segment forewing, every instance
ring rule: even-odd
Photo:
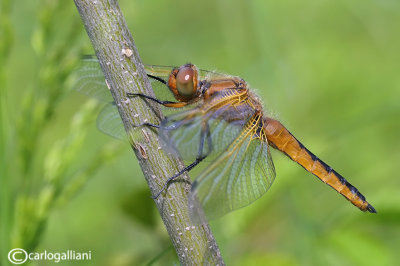
[[[107,86],[105,78],[97,58],[94,56],[86,56],[81,61],[78,68],[73,72],[76,77],[76,82],[74,89],[89,96],[105,102],[109,102],[113,101],[110,91]],[[173,95],[165,84],[168,82],[169,75],[174,67],[170,66],[144,65],[146,73],[149,75],[149,79],[156,96],[156,98],[166,101],[176,101]]]
[[[251,136],[253,131],[248,132],[246,128],[235,141],[210,165],[199,175],[193,184],[189,200],[189,209],[192,221],[196,223],[203,223],[206,219],[215,219],[229,212],[247,205],[251,203],[263,195],[271,186],[275,178],[275,171],[267,142],[265,138],[255,138]]]
[[[97,57],[93,55],[90,55],[83,58],[74,73],[76,80],[74,88],[77,91],[101,101],[109,103],[101,111],[97,119],[97,125],[100,131],[113,137],[123,140],[127,139],[123,124],[118,112],[117,108],[113,102],[112,96],[108,87]],[[151,83],[154,90],[160,92],[156,94],[163,100],[174,100],[166,85],[160,80],[167,81],[173,67],[167,66],[145,65],[146,73],[154,76],[160,79],[150,78]]]
[[[227,79],[232,78],[232,76],[227,74],[217,72],[213,71],[205,70],[200,69],[198,73],[199,75],[198,79],[201,80],[210,80]]]
[[[148,75],[154,76],[159,78],[167,82],[170,75],[173,69],[177,67],[173,66],[164,66],[156,65],[144,64],[145,70]]]
[[[101,101],[108,102],[114,101],[105,81],[105,77],[104,76],[97,58],[94,56],[86,56],[80,63],[78,67],[74,72],[76,79],[74,89],[86,95],[97,99]]]

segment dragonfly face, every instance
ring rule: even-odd
[[[199,92],[198,85],[198,70],[193,64],[187,64],[182,66],[178,70],[178,68],[173,69],[169,77],[168,82],[168,86],[175,97],[179,101],[186,102],[191,100],[198,96]]]
[[[238,77],[199,69],[190,63],[177,68],[160,66],[145,65],[146,72],[151,80],[154,91],[161,91],[161,96],[154,98],[140,94],[128,94],[127,97],[141,97],[146,100],[153,101],[176,111],[169,115],[158,126],[147,123],[141,126],[157,127],[160,140],[166,149],[177,150],[180,156],[189,163],[186,167],[167,180],[166,184],[183,173],[189,171],[202,162],[206,166],[193,183],[189,203],[193,219],[201,221],[204,214],[209,218],[215,218],[233,210],[246,206],[263,195],[271,186],[275,177],[275,171],[270,153],[270,147],[277,149],[337,191],[362,211],[376,212],[361,193],[344,178],[302,145],[280,122],[264,115],[262,106],[257,97],[250,89],[244,80]],[[104,78],[96,59],[87,59],[81,69],[82,74],[79,79],[77,89],[87,94],[100,98],[98,90],[108,91],[104,84]],[[123,126],[118,113],[110,116],[111,108],[102,114],[106,119],[100,119],[99,128],[109,134],[106,124],[111,124],[114,133],[117,121]]]

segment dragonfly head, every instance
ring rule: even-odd
[[[169,77],[168,86],[174,95],[177,100],[185,102],[190,100],[194,98],[197,94],[198,78],[198,71],[196,67],[192,64],[188,63],[178,68],[173,69]]]

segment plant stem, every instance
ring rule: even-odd
[[[107,82],[118,108],[126,130],[130,136],[131,144],[152,194],[156,195],[167,179],[184,167],[183,162],[159,148],[157,135],[149,129],[138,130],[140,138],[135,138],[132,133],[134,126],[147,122],[158,124],[162,118],[161,108],[153,103],[147,102],[139,98],[131,99],[126,97],[127,93],[140,93],[151,96],[155,96],[150,85],[131,35],[116,0],[74,0],[94,48]],[[183,175],[180,182],[174,182],[169,186],[166,194],[159,197],[155,201],[162,219],[165,225],[180,261],[184,265],[192,264],[197,265],[205,264],[224,265],[218,247],[208,225],[192,225],[188,213],[187,201],[190,188],[190,180],[187,175]]]

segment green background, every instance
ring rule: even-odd
[[[400,181],[398,171],[400,159],[400,4],[399,0],[309,1],[199,1],[132,0],[119,2],[121,9],[131,30],[143,63],[177,66],[190,61],[201,68],[221,71],[244,78],[262,99],[268,115],[279,119],[308,148],[340,173],[363,193],[379,214],[362,213],[329,187],[278,152],[272,152],[278,177],[267,194],[251,205],[212,222],[211,226],[227,265],[398,265],[400,258]],[[68,250],[91,251],[93,260],[86,262],[72,262],[76,265],[127,265],[146,264],[159,255],[156,265],[171,265],[175,260],[169,239],[130,147],[99,132],[94,122],[100,105],[73,90],[73,80],[70,75],[81,55],[94,53],[73,1],[2,1],[0,5],[0,119],[0,224],[1,264],[7,265],[7,254],[10,249],[18,247],[39,251],[60,252]],[[53,265],[53,262],[41,261],[35,265]]]

